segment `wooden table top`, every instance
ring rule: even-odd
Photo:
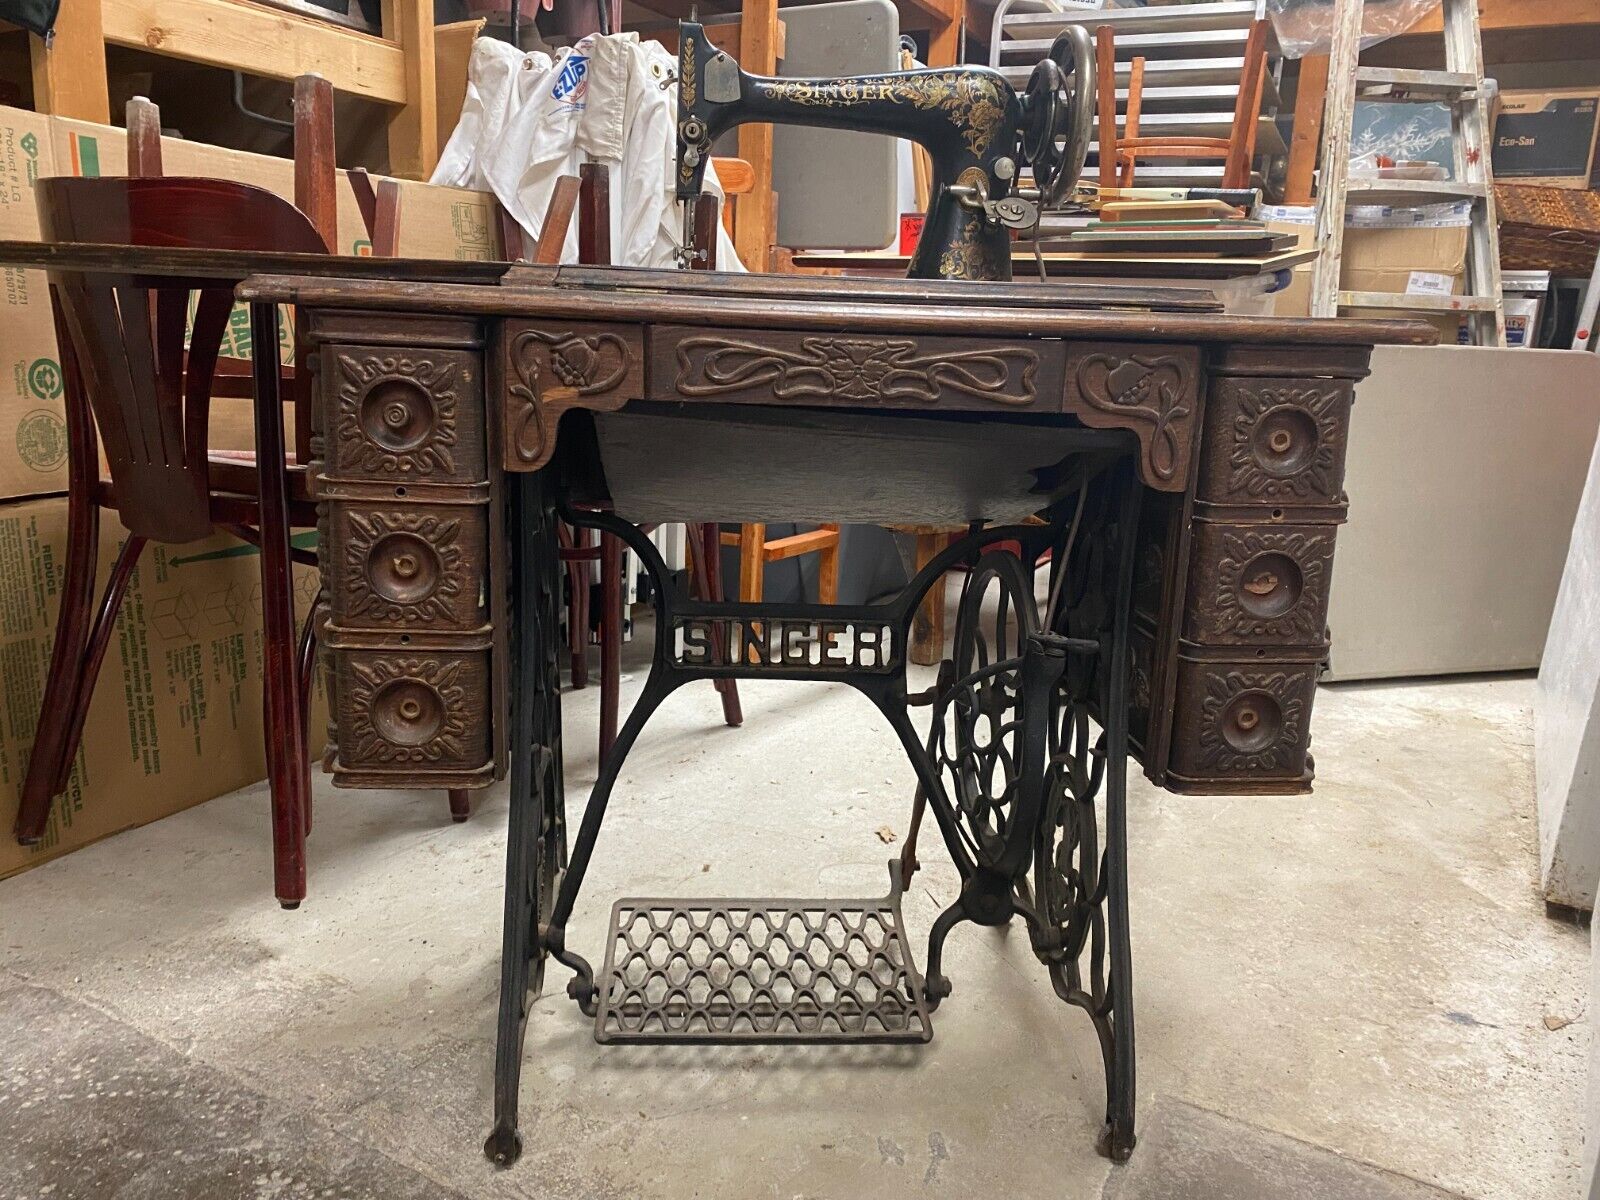
[[[840,277],[714,274],[620,268],[564,266],[507,271],[498,286],[374,279],[270,275],[251,276],[238,289],[239,298],[297,304],[313,308],[419,312],[446,315],[868,333],[897,332],[997,338],[1065,338],[1271,345],[1325,345],[1434,344],[1439,338],[1435,327],[1418,319],[1270,318],[1221,315],[1214,300],[1186,289],[1153,289],[1138,287],[869,280]]]

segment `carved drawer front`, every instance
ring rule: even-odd
[[[1197,495],[1201,502],[1286,509],[1295,506],[1344,505],[1343,483],[1353,381],[1346,379],[1318,378],[1292,379],[1221,377],[1212,381]]]
[[[417,504],[376,506],[353,502],[330,505],[329,538],[324,570],[331,575],[332,622],[340,629],[378,631],[424,627],[429,633],[481,629],[488,621],[488,513],[485,505]]]
[[[482,355],[473,351],[434,349],[419,350],[334,344],[323,346],[320,366],[327,458],[325,473],[331,479],[380,481],[384,483],[472,483],[486,480]]]
[[[988,339],[715,329],[663,326],[651,330],[649,398],[657,400],[870,407],[958,411],[1060,411],[1063,349],[1059,343],[1023,341],[1008,344]]]
[[[1294,794],[1309,791],[1312,774],[1308,730],[1319,664],[1315,662],[1274,659],[1201,660],[1180,654],[1175,700],[1173,744],[1167,786],[1179,792]]]
[[[461,651],[341,649],[334,654],[333,726],[337,745],[331,755],[335,781],[345,786],[470,786],[493,774],[494,764],[491,736],[490,650]]]
[[[1072,345],[1066,360],[1065,409],[1093,429],[1125,429],[1138,436],[1140,447],[1140,475],[1146,486],[1165,491],[1182,491],[1188,484],[1199,413],[1200,350],[1193,346],[1109,343]]]
[[[637,327],[621,324],[507,320],[501,341],[507,392],[504,398],[504,467],[510,471],[532,471],[545,465],[553,453],[560,418],[571,407],[612,412],[631,400],[643,398],[644,358],[642,334]]]
[[[1194,523],[1190,557],[1190,571],[1183,637],[1208,645],[1270,646],[1275,645],[1321,646],[1326,640],[1326,621],[1336,528],[1333,524],[1238,524],[1199,520]]]

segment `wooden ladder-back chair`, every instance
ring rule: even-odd
[[[602,533],[597,544],[590,543],[589,531],[560,524],[560,559],[567,567],[569,593],[568,620],[570,675],[575,690],[587,684],[589,563],[599,562],[601,609],[597,623],[601,653],[601,693],[598,754],[603,758],[615,741],[619,722],[622,626],[622,583],[624,548],[619,538]],[[581,163],[579,177],[559,177],[548,205],[530,261],[548,266],[559,263],[574,213],[578,216],[579,263],[587,265],[609,265],[612,258],[610,236],[610,172],[605,163]],[[692,575],[701,599],[719,601],[723,598],[715,526],[688,524],[686,541]],[[725,722],[732,727],[742,725],[742,710],[735,679],[713,681],[722,701]],[[714,226],[716,215],[713,207],[709,217]]]
[[[1130,65],[1128,94],[1122,132],[1118,134],[1116,107],[1115,40],[1113,27],[1104,24],[1095,30],[1097,69],[1097,123],[1099,182],[1102,187],[1133,187],[1138,159],[1224,160],[1222,188],[1243,189],[1250,187],[1267,60],[1268,20],[1253,21],[1246,39],[1239,89],[1229,137],[1179,136],[1146,136],[1139,133],[1143,96],[1144,58],[1134,58]]]

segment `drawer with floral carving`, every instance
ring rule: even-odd
[[[328,541],[322,567],[328,575],[332,624],[341,630],[402,631],[411,628],[460,631],[481,629],[489,620],[488,573],[489,543],[487,506],[482,504],[371,504],[348,502],[329,505]]]
[[[711,401],[820,406],[891,407],[956,411],[1060,411],[1063,350],[1059,342],[940,337],[891,336],[658,326],[650,331],[649,398],[664,401]]]
[[[374,480],[389,484],[479,483],[487,479],[482,364],[478,351],[329,344],[322,346],[319,369],[326,450],[325,476],[340,481]]]
[[[1221,376],[1213,381],[1208,401],[1196,499],[1205,504],[1258,506],[1281,511],[1306,506],[1345,506],[1343,484],[1353,381],[1336,378],[1277,379]]]
[[[1290,794],[1310,790],[1309,723],[1320,663],[1306,654],[1283,652],[1260,657],[1212,659],[1178,655],[1171,758],[1165,783],[1171,790],[1207,793],[1252,793]]]
[[[1326,639],[1326,620],[1336,532],[1336,524],[1249,524],[1195,520],[1192,531],[1187,602],[1182,637],[1209,645],[1242,645],[1265,649],[1274,645],[1322,645]]]
[[[491,654],[487,646],[479,650],[341,649],[332,657],[336,744],[328,753],[329,764],[340,786],[470,787],[490,782],[495,770],[489,699]]]

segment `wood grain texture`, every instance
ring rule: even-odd
[[[702,327],[657,326],[650,331],[650,399],[834,406],[879,406],[960,411],[1055,411],[1059,405],[1062,353],[1059,343],[978,341],[969,339],[789,334],[734,330],[707,331]]]
[[[105,41],[161,55],[288,81],[308,72],[323,76],[339,91],[391,104],[404,104],[407,98],[405,54],[396,43],[309,17],[245,0],[99,0]],[[70,1],[62,7],[70,12],[92,6]],[[105,116],[87,118],[104,122]]]
[[[1196,348],[1177,344],[1129,346],[1112,344],[1073,345],[1067,355],[1065,409],[1093,428],[1123,428],[1133,430],[1140,442],[1140,477],[1147,486],[1162,491],[1183,491],[1189,486],[1191,461],[1200,426],[1200,361]]]
[[[102,16],[102,3],[63,3],[58,13],[50,45],[33,33],[28,36],[35,108],[38,112],[104,124],[110,123],[110,106],[105,53],[106,32]]]
[[[435,16],[433,0],[382,0],[382,26],[385,38],[399,47],[402,54],[403,99],[391,116],[388,133],[389,171],[399,177],[426,180],[437,164],[439,152],[435,55]]]
[[[644,354],[642,333],[634,326],[587,323],[507,323],[504,335],[507,392],[503,399],[505,468],[512,471],[532,471],[544,466],[553,454],[560,417],[570,408],[615,409],[644,392]]]
[[[260,275],[241,284],[239,295],[322,308],[351,308],[511,317],[580,319],[776,329],[943,334],[1001,338],[1070,337],[1113,340],[1308,346],[1318,345],[1435,344],[1438,332],[1425,322],[1409,319],[1336,319],[1236,317],[1198,313],[999,308],[994,305],[858,302],[851,298],[851,279],[820,280],[834,287],[833,296],[807,300],[705,294],[685,272],[675,287],[627,288],[627,268],[610,268],[611,287],[600,286],[595,277],[603,268],[562,268],[555,271],[553,287],[484,288],[465,284],[415,282],[382,278],[382,270],[366,270],[367,279],[329,279]],[[584,283],[570,287],[560,285],[569,269]],[[0,261],[10,261],[8,247],[0,242]]]

